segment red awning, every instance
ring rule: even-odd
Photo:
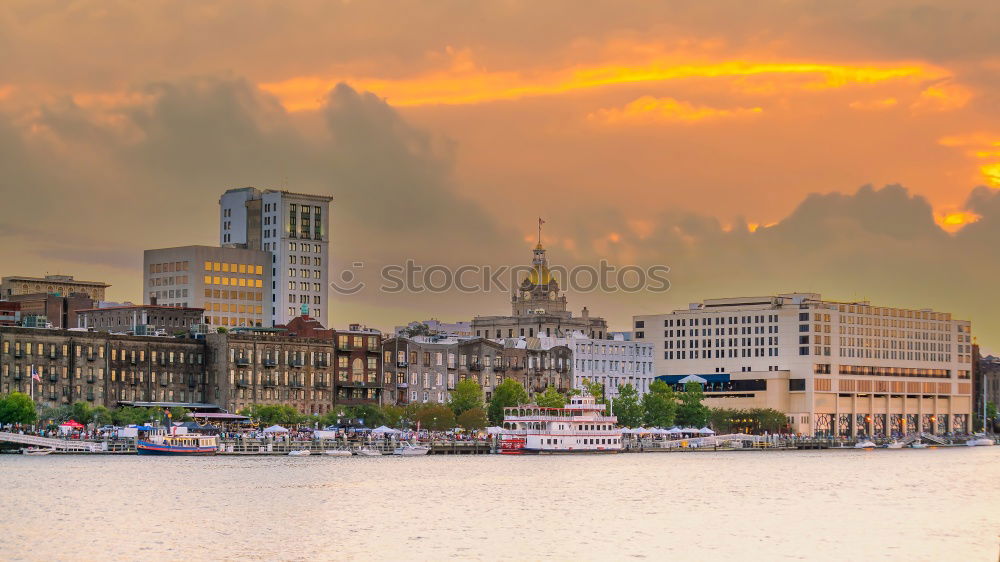
[[[85,426],[76,421],[72,419],[62,424],[59,425],[64,426],[66,426],[71,427],[75,429],[79,429],[84,427]]]

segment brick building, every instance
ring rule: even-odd
[[[0,331],[0,393],[17,391],[33,394],[39,407],[49,407],[83,401],[112,408],[125,401],[178,402],[201,402],[205,400],[205,342],[192,339],[164,338],[115,335],[109,333],[11,327],[2,327]],[[36,372],[40,380],[32,382],[32,372]]]
[[[155,331],[171,335],[177,332],[188,332],[192,325],[202,324],[203,308],[185,308],[170,306],[146,305],[124,305],[99,308],[90,308],[77,311],[77,327],[109,332],[142,332],[144,327],[151,327]]]
[[[31,317],[44,317],[55,328],[72,328],[77,326],[79,311],[92,308],[96,305],[96,301],[86,294],[80,293],[72,293],[65,296],[54,293],[33,293],[14,295],[7,297],[8,302],[18,303],[22,318]]]

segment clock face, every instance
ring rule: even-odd
[[[522,293],[522,297],[525,299],[529,299],[530,297],[530,292],[526,291]]]
[[[556,298],[556,293],[553,291],[549,293],[549,296],[550,300],[555,300]]]

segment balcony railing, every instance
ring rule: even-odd
[[[197,380],[193,377],[189,377],[187,381],[187,386],[190,388],[195,388],[197,385]]]
[[[161,378],[159,381],[159,385],[162,387],[166,387],[168,384],[168,380],[164,378]]]
[[[19,349],[15,349],[14,352],[14,357],[17,358],[22,358],[23,356],[23,351]]]
[[[404,361],[398,361],[396,364],[397,368],[404,368],[408,367],[408,362]]]
[[[86,360],[89,361],[95,361],[96,357],[96,355],[91,353],[86,355]]]
[[[289,386],[292,388],[303,388],[304,386],[303,382],[297,381],[292,381]]]
[[[265,359],[262,363],[265,368],[272,368],[277,366],[277,361],[274,359]]]
[[[50,382],[54,382],[58,381],[58,375],[54,374],[50,374],[49,376],[49,380]]]
[[[325,389],[328,388],[328,383],[325,381],[316,381],[314,384],[315,388],[321,389]]]
[[[19,372],[15,372],[13,375],[13,380],[17,381],[22,380],[22,374]]]
[[[247,388],[248,386],[248,382],[244,380],[240,380],[236,381],[236,386],[240,388]]]
[[[481,364],[475,363],[471,364],[467,367],[471,370],[476,371],[481,371],[483,367],[482,366]]]
[[[235,360],[235,364],[238,366],[249,366],[250,362],[248,358],[244,357],[237,357]]]
[[[88,401],[94,401],[95,399],[95,394],[92,392],[88,392],[86,396]]]
[[[57,393],[51,393],[49,394],[49,398],[51,401],[55,401],[59,399],[59,394]]]
[[[300,368],[304,366],[303,362],[299,360],[295,359],[293,359],[289,361],[289,366],[293,367],[294,368]]]
[[[90,384],[94,384],[95,382],[95,376],[91,375],[90,374],[87,378],[87,383]]]

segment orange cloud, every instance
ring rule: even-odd
[[[1000,188],[1000,140],[996,140],[999,135],[981,132],[969,134],[950,136],[939,139],[939,144],[950,147],[964,148],[967,155],[978,160],[992,160],[994,161],[979,166],[978,171],[990,187]]]
[[[347,82],[356,88],[374,92],[396,106],[447,105],[473,104],[538,96],[547,96],[615,85],[648,83],[693,78],[736,78],[761,75],[796,75],[816,78],[805,86],[809,89],[837,88],[850,84],[867,84],[902,79],[922,81],[940,79],[949,76],[948,71],[928,65],[915,63],[893,63],[864,65],[790,62],[756,62],[741,60],[689,63],[685,57],[659,55],[637,62],[603,62],[546,72],[530,73],[488,70],[475,66],[467,50],[454,51],[455,63],[448,64],[447,68],[408,78],[392,79],[351,76],[326,77],[310,76],[295,77],[280,81],[260,83],[260,87],[278,97],[289,111],[315,109],[321,106],[327,92],[339,82]]]
[[[915,110],[932,111],[950,111],[960,109],[966,105],[973,97],[973,92],[967,87],[954,83],[946,83],[928,87],[921,92],[919,97],[910,107]]]
[[[709,119],[744,116],[756,114],[762,111],[761,107],[728,109],[721,109],[705,106],[696,106],[690,103],[670,98],[657,98],[650,96],[644,96],[633,101],[621,108],[602,109],[589,115],[589,119],[609,124],[631,123],[656,121],[693,122]]]
[[[951,233],[958,231],[966,225],[978,221],[982,216],[968,211],[947,211],[934,214],[935,222],[944,230]]]
[[[892,97],[877,100],[859,101],[854,102],[848,105],[853,109],[872,111],[873,110],[880,110],[892,108],[898,104],[898,100]]]

